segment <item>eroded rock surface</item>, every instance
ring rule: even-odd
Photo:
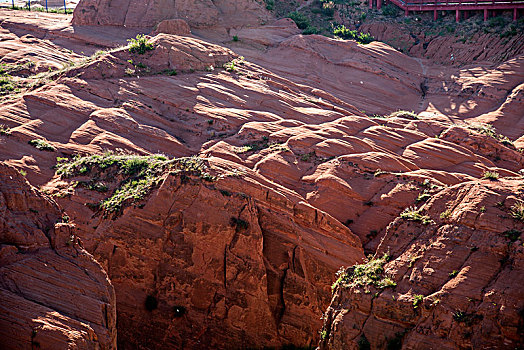
[[[103,269],[81,246],[75,236],[75,227],[71,224],[61,222],[64,215],[56,204],[44,196],[27,182],[14,168],[0,164],[0,294],[2,301],[0,308],[0,345],[6,349],[24,348],[83,349],[116,349],[116,310],[114,290]]]
[[[351,285],[357,278],[349,278],[347,284],[339,283],[327,312],[321,349],[358,349],[360,344],[369,344],[373,348],[397,347],[417,349],[439,348],[444,349],[491,347],[509,349],[520,348],[524,345],[523,328],[524,292],[518,287],[524,283],[522,233],[524,229],[523,213],[524,183],[519,179],[489,180],[465,182],[441,191],[422,208],[421,213],[433,221],[425,225],[418,220],[398,218],[390,224],[377,250],[376,258],[388,253],[390,258],[379,275],[388,276],[397,285],[381,289],[372,284],[356,286]]]
[[[170,0],[138,1],[122,0],[118,1],[100,0],[84,0],[79,3],[75,9],[73,24],[78,25],[103,25],[137,27],[152,27],[164,20],[173,19],[182,19],[186,21],[193,27],[211,27],[226,23],[230,26],[252,23],[258,23],[262,20],[269,18],[264,2],[249,0],[236,1],[232,0]]]
[[[410,58],[378,41],[367,46],[316,36],[302,36],[290,20],[281,20],[264,27],[237,27],[229,32],[211,29],[207,32],[218,44],[188,36],[160,34],[151,39],[154,49],[138,55],[123,47],[73,61],[70,67],[52,73],[39,88],[28,88],[25,93],[11,96],[0,107],[0,120],[10,131],[1,135],[0,160],[27,172],[29,182],[43,187],[66,209],[88,251],[102,264],[114,284],[117,297],[119,343],[126,347],[199,347],[252,347],[317,344],[321,313],[328,307],[334,274],[339,267],[361,263],[365,253],[381,251],[389,229],[406,207],[423,205],[449,190],[449,197],[468,183],[477,183],[486,171],[497,172],[503,184],[518,176],[524,162],[516,140],[523,136],[519,109],[522,60],[520,56],[497,66],[444,70],[425,61]],[[55,173],[56,158],[102,154],[108,150],[138,155],[163,154],[169,158],[196,156],[206,163],[211,179],[166,171],[155,183],[152,190],[126,202],[122,211],[110,212],[99,209],[100,202],[115,194],[119,185],[127,181],[119,171],[109,176],[103,169],[89,169],[65,178]],[[60,42],[93,49],[93,43],[122,43],[134,33],[127,28],[109,29],[110,38],[92,34],[86,27],[71,27],[62,19],[55,30],[31,21],[34,32],[47,32],[35,45],[42,47],[57,34],[65,35]],[[19,44],[20,14],[3,22],[8,34],[6,42]],[[471,122],[493,122],[509,140],[485,126],[475,127]],[[398,108],[424,113],[383,117]],[[56,150],[36,149],[29,141],[43,140]],[[28,52],[17,55],[18,61],[29,56]],[[514,332],[502,325],[500,333]],[[49,54],[54,46],[42,50]]]

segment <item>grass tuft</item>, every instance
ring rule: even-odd
[[[482,179],[494,180],[498,180],[498,179],[500,175],[498,172],[490,171],[485,171],[482,176]]]
[[[407,207],[400,215],[400,217],[406,220],[411,221],[415,221],[420,222],[425,225],[430,224],[435,222],[427,215],[422,215],[421,213],[422,209],[418,209],[415,207]]]
[[[524,222],[524,201],[517,201],[510,209],[510,214],[512,218],[519,221]]]

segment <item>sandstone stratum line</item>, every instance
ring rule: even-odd
[[[397,0],[387,3],[366,1],[288,0],[84,0],[76,1],[0,1],[0,349],[524,349],[524,37],[524,18],[518,1],[502,7],[463,8],[414,9]]]

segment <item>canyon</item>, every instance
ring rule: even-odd
[[[523,245],[524,215],[524,34],[520,31],[503,45],[488,33],[478,34],[478,45],[459,54],[455,63],[444,62],[450,53],[438,49],[453,38],[437,38],[424,48],[413,43],[404,52],[379,40],[365,44],[318,35],[304,35],[290,18],[277,18],[263,2],[218,0],[177,1],[80,0],[73,16],[1,9],[0,14],[0,68],[4,77],[0,105],[0,288],[4,301],[0,318],[0,345],[5,348],[193,349],[298,348],[344,349],[518,348],[524,345]],[[361,26],[381,40],[402,39],[399,27],[370,22]]]

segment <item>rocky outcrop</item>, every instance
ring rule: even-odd
[[[13,168],[0,164],[0,297],[2,301],[0,308],[0,346],[6,349],[24,348],[83,349],[116,349],[116,310],[114,290],[101,266],[84,250],[75,234],[75,227],[67,222],[67,217],[56,204],[44,196],[33,187]]]
[[[518,93],[507,96],[519,79],[520,58],[496,67],[480,67],[475,71],[446,69],[410,58],[379,41],[365,45],[313,35],[303,37],[288,19],[264,27],[233,28],[224,39],[235,51],[191,37],[160,34],[150,39],[152,50],[131,53],[127,47],[101,52],[46,76],[39,88],[32,88],[0,105],[1,142],[0,156],[5,162],[27,172],[27,179],[47,191],[67,212],[85,246],[105,268],[114,285],[117,296],[119,343],[123,347],[240,347],[276,347],[290,343],[304,346],[317,343],[321,326],[320,314],[328,307],[332,278],[339,267],[363,262],[364,253],[374,253],[388,234],[388,227],[406,207],[423,205],[448,190],[458,193],[461,184],[478,182],[486,171],[497,172],[500,178],[516,178],[524,160],[513,144],[486,126],[475,127],[464,122],[505,105],[490,123],[512,114],[519,121]],[[200,159],[210,173],[204,177],[172,168],[147,182],[99,167],[80,168],[73,178],[56,174],[57,156],[73,163],[74,156],[102,155],[108,150],[129,156],[131,169],[141,164],[158,170],[146,155],[164,154],[159,158]],[[93,27],[67,27],[59,31],[68,33],[86,47],[106,34],[106,27],[84,43],[78,33],[97,33]],[[122,210],[100,210],[100,204],[115,196],[126,197]],[[15,25],[23,15],[9,15],[7,43],[17,41]],[[128,28],[109,28],[123,40],[137,35]],[[389,115],[396,108],[426,112]],[[53,146],[36,149],[34,139]],[[51,56],[53,45],[44,51]],[[126,183],[126,191],[118,191]]]
[[[73,25],[104,25],[151,28],[164,20],[173,19],[183,19],[192,27],[198,28],[215,26],[223,21],[231,26],[243,24],[258,23],[262,20],[269,18],[269,14],[265,10],[265,3],[252,0],[235,1],[231,0],[170,0],[138,1],[122,0],[118,1],[100,0],[81,0],[75,9],[73,20]]]
[[[184,35],[186,36],[191,34],[190,28],[186,21],[179,19],[171,19],[167,20],[164,20],[160,22],[152,34],[155,35],[161,33],[171,34],[176,35]]]
[[[523,328],[524,293],[519,287],[524,282],[522,234],[524,227],[524,216],[522,179],[514,179],[473,181],[450,187],[440,192],[418,212],[420,216],[404,215],[391,223],[376,252],[375,259],[366,264],[342,272],[326,315],[323,331],[322,349],[390,348],[430,349],[485,348],[515,349],[524,345]],[[380,285],[375,281],[389,279],[387,285]],[[385,255],[390,258],[381,259]]]
[[[77,204],[106,199],[124,179],[114,183],[108,175],[96,167],[90,168],[88,177],[81,175],[61,180],[83,182],[95,178],[108,185],[109,191],[97,195],[85,186],[61,202],[77,213],[74,218],[83,234],[86,246],[104,266],[116,290],[119,325],[119,345],[126,348],[140,345],[150,348],[191,348],[201,344],[207,347],[223,348],[226,343],[233,348],[293,345],[306,346],[316,343],[321,322],[318,316],[329,301],[331,283],[329,276],[342,265],[359,261],[364,257],[359,240],[349,229],[327,214],[309,205],[294,193],[271,182],[245,167],[217,158],[206,160],[189,158],[183,168],[207,167],[206,176],[196,176],[191,172],[166,171],[158,188],[146,200],[132,206],[125,206],[122,213],[103,210],[98,212]]]

